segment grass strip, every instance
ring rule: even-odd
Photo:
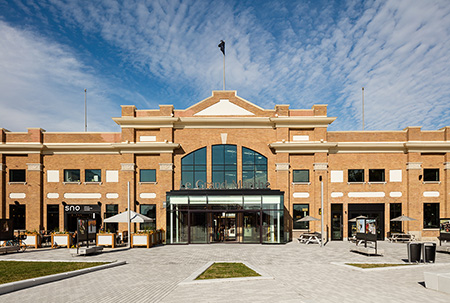
[[[106,262],[38,262],[16,261],[0,261],[0,284],[2,284],[39,277],[82,269],[96,266],[108,263]]]
[[[259,274],[242,263],[214,263],[200,275],[195,280],[212,279],[234,278],[241,277],[246,277],[261,276]]]
[[[378,268],[391,267],[406,266],[413,265],[417,265],[415,264],[398,264],[380,263],[346,263],[344,264],[349,265],[365,269]]]

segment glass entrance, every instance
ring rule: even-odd
[[[243,215],[243,242],[246,243],[260,243],[261,232],[260,227],[260,222],[261,220],[260,215],[261,217],[260,212],[244,212]]]
[[[343,240],[343,205],[341,204],[332,204],[331,207],[331,240]]]
[[[213,212],[215,213],[210,213],[211,217],[211,227],[210,240],[212,243],[225,242],[238,242],[237,231],[237,217],[238,217],[236,213],[222,212]]]

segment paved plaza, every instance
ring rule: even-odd
[[[330,242],[324,248],[314,244],[306,245],[294,241],[285,245],[233,244],[187,245],[168,245],[151,248],[117,249],[105,249],[104,253],[98,255],[85,257],[72,257],[67,249],[30,249],[23,253],[1,255],[0,260],[13,259],[29,260],[126,261],[127,264],[74,277],[14,292],[0,296],[0,302],[170,302],[347,302],[356,301],[379,302],[450,302],[450,295],[427,289],[423,285],[425,272],[450,272],[450,254],[437,253],[436,264],[431,264],[363,270],[342,265],[346,262],[389,263],[402,263],[407,257],[407,244],[379,242],[379,247],[385,250],[384,257],[370,257],[350,252],[351,242]],[[185,280],[209,261],[243,261],[264,273],[272,279],[228,281],[222,282],[211,281],[196,283]]]

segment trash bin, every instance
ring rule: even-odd
[[[421,261],[421,257],[422,243],[415,242],[411,242],[407,244],[408,258],[408,262],[415,262],[417,263]]]
[[[423,256],[424,262],[430,262],[435,263],[436,251],[436,243],[424,243],[423,246]]]

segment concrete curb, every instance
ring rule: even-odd
[[[51,275],[35,278],[19,281],[4,284],[0,286],[0,295],[31,287],[64,279],[88,273],[117,266],[126,264],[126,261],[112,261],[114,262],[93,267],[67,272]]]

